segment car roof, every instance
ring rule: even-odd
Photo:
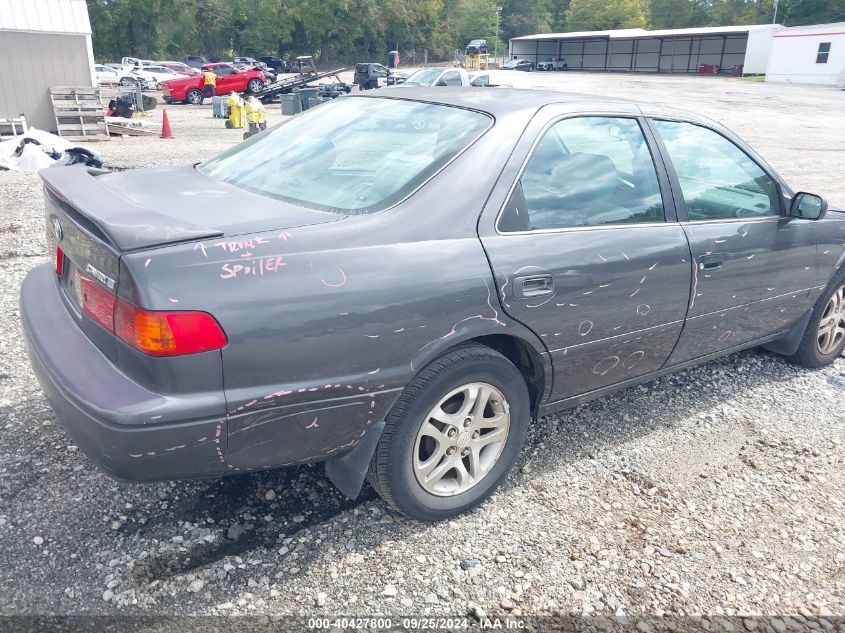
[[[648,117],[656,115],[684,120],[714,123],[707,118],[692,112],[673,108],[664,105],[656,106],[649,103],[620,98],[569,92],[499,87],[491,88],[451,87],[429,87],[404,85],[392,86],[369,92],[360,96],[369,98],[386,97],[428,102],[438,104],[469,108],[485,112],[498,119],[520,112],[538,110],[542,107],[554,104],[571,104],[573,110],[583,111],[595,106],[598,111],[607,110],[615,103],[620,106],[620,111],[629,110],[633,106],[642,109]]]

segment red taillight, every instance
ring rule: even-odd
[[[61,276],[63,274],[64,266],[64,255],[63,251],[60,246],[56,248],[55,272],[57,276]]]
[[[80,301],[82,312],[107,330],[113,331],[113,317],[116,301],[116,297],[95,281],[77,271]]]
[[[157,356],[184,355],[219,349],[227,345],[227,338],[216,320],[208,313],[183,311],[173,312],[147,311],[118,299],[114,314],[114,331],[117,336],[137,349],[147,354]]]
[[[209,313],[194,311],[150,311],[139,308],[113,295],[95,281],[77,271],[81,306],[83,313],[133,347],[146,354],[157,356],[170,356],[190,354],[220,349],[226,345],[228,341],[221,327]]]

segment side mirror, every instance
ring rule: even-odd
[[[436,86],[440,87],[441,86],[448,86],[448,84],[443,80],[439,80],[436,84]]]
[[[829,205],[824,197],[815,194],[804,192],[799,192],[793,198],[790,207],[790,217],[814,220],[819,220],[825,217]]]

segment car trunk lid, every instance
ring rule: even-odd
[[[190,241],[227,237],[255,230],[281,230],[342,219],[345,215],[305,209],[266,198],[209,178],[191,166],[112,172],[80,166],[48,168],[40,172],[45,188],[47,237],[57,274],[59,289],[73,319],[104,354],[113,359],[116,353],[115,337],[106,324],[117,296],[132,302],[128,287],[120,292],[121,256],[125,253]]]

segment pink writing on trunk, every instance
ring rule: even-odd
[[[220,276],[223,279],[228,279],[241,278],[249,276],[264,276],[268,274],[279,272],[281,268],[287,265],[283,255],[270,255],[272,256],[261,257],[235,264],[222,264]]]

